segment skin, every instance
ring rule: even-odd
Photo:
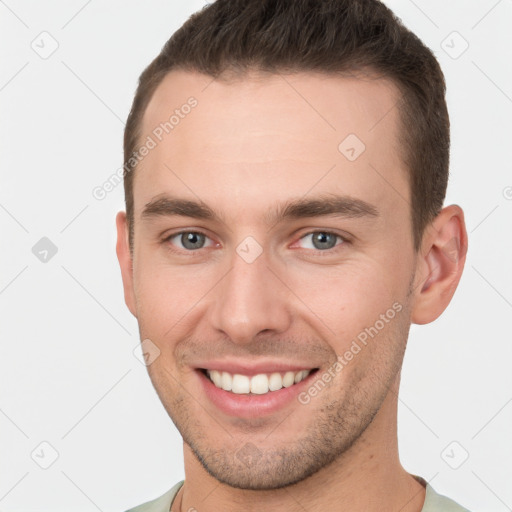
[[[463,211],[457,204],[445,207],[425,231],[419,252],[413,250],[407,170],[400,158],[397,89],[388,79],[330,76],[308,73],[264,76],[252,72],[238,80],[222,81],[193,72],[173,71],[160,83],[144,115],[141,141],[192,95],[199,103],[138,165],[134,179],[134,254],[130,254],[125,212],[117,214],[118,250],[127,306],[138,320],[141,339],[151,339],[161,353],[147,368],[160,399],[184,439],[185,483],[172,510],[225,511],[381,510],[421,511],[426,490],[400,465],[397,441],[397,399],[402,361],[411,323],[424,324],[434,321],[449,304],[463,271],[467,242]],[[353,359],[306,405],[295,401],[276,413],[255,419],[234,418],[221,412],[205,397],[193,367],[199,358],[300,361],[325,373],[365,328],[371,326],[396,303],[403,307]],[[276,203],[327,194],[347,195],[368,202],[379,211],[379,216],[351,218],[318,216],[267,224],[265,216]],[[220,221],[178,216],[141,217],[146,204],[165,193],[185,199],[201,200],[221,215]],[[337,148],[349,133],[356,134],[367,148],[355,161],[349,161]],[[248,264],[235,250],[247,236],[255,238],[263,252],[254,262]],[[188,230],[206,234],[204,248],[185,249],[179,236],[163,241],[169,235]],[[314,247],[311,232],[317,230],[342,236],[333,248]],[[236,453],[250,442],[259,452],[257,463],[247,466]]]

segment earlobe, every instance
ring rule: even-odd
[[[421,250],[418,256],[417,275],[414,292],[414,304],[411,314],[411,321],[416,324],[427,324],[438,318],[447,307],[453,296],[461,277],[464,267],[468,243],[463,211],[458,205],[451,205],[442,209],[425,233]]]
[[[127,221],[125,212],[119,212],[116,217],[117,237],[116,252],[118,259],[122,276],[124,292],[125,302],[128,308],[133,315],[137,317],[136,313],[134,288],[133,281],[133,263],[132,256],[130,252]]]

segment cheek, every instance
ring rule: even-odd
[[[159,340],[175,338],[186,331],[190,324],[194,322],[202,308],[202,300],[218,279],[216,270],[211,267],[208,272],[198,266],[170,266],[154,260],[141,261],[134,268],[134,286],[137,304],[137,316],[141,331],[141,335]]]
[[[309,311],[310,321],[320,326],[336,353],[343,353],[358,336],[364,341],[369,329],[374,336],[376,327],[379,337],[393,328],[394,321],[404,309],[404,298],[406,294],[408,281],[403,268],[368,260],[353,261],[337,266],[295,269],[287,274],[290,287]]]

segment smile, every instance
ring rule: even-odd
[[[313,370],[307,370],[280,372],[274,372],[270,374],[261,373],[251,376],[240,374],[232,374],[226,371],[210,370],[203,370],[204,374],[214,383],[216,387],[235,394],[256,394],[260,395],[290,387],[304,380]]]

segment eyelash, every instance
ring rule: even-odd
[[[329,235],[333,235],[343,243],[338,243],[333,247],[325,250],[315,249],[304,249],[307,251],[317,253],[330,254],[339,250],[343,246],[350,243],[349,239],[337,233],[325,230],[315,230],[303,234],[298,240],[304,239],[305,237],[313,235],[317,233],[321,233]],[[209,248],[207,247],[203,247],[195,250],[179,249],[172,248],[172,244],[169,243],[172,239],[187,233],[198,234],[203,236],[211,240],[207,234],[201,231],[195,230],[185,230],[176,232],[169,235],[162,240],[162,243],[168,245],[170,250],[181,254],[185,253],[191,256],[198,255],[201,249]]]

